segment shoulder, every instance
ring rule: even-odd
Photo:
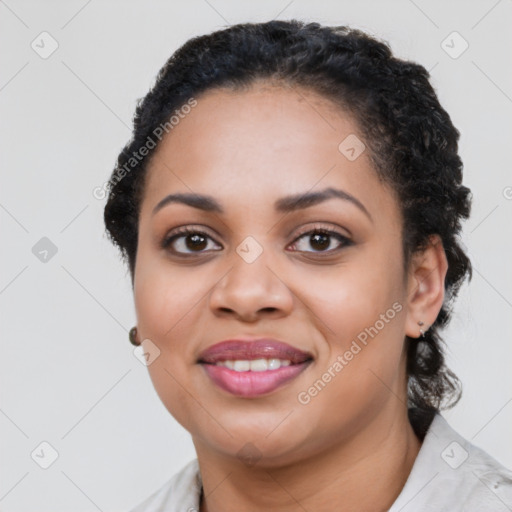
[[[159,489],[134,508],[129,512],[197,512],[199,509],[199,500],[201,489],[201,483],[199,469],[198,460],[194,459],[186,465]]]
[[[428,511],[473,512],[490,511],[512,511],[512,472],[480,448],[474,445],[455,431],[441,414],[437,413],[434,417],[425,437],[421,448],[405,486],[389,512]]]

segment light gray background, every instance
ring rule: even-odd
[[[118,153],[128,139],[136,99],[145,95],[164,61],[188,38],[238,22],[296,18],[331,24],[348,24],[387,40],[398,57],[413,59],[432,71],[432,81],[443,104],[461,132],[461,155],[465,164],[465,182],[475,194],[472,216],[465,227],[463,240],[475,266],[473,282],[463,288],[447,335],[450,365],[464,382],[464,396],[457,408],[444,414],[457,430],[506,465],[512,468],[512,375],[510,362],[512,358],[511,174],[512,110],[512,0],[451,1],[283,1],[237,2],[233,0],[141,1],[72,0],[67,2],[0,0],[0,99],[2,264],[0,280],[1,332],[0,428],[1,432],[0,510],[21,512],[98,511],[126,511],[154,491],[195,455],[189,435],[167,412],[154,391],[146,368],[134,357],[127,333],[135,320],[129,276],[103,232],[103,200],[96,200],[91,191],[107,181]],[[60,46],[48,59],[42,59],[30,46],[43,30],[49,32]],[[455,60],[440,45],[455,30],[469,43],[469,48]],[[44,264],[31,251],[42,237],[48,237],[59,251]],[[30,455],[35,449],[40,461],[50,454],[40,443],[49,442],[60,455],[48,469],[42,469]]]

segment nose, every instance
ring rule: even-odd
[[[239,321],[254,322],[263,317],[279,318],[289,315],[293,307],[293,293],[285,283],[284,276],[280,276],[279,272],[269,267],[263,253],[250,264],[236,254],[234,264],[224,277],[215,285],[210,296],[210,307],[216,316],[236,317]]]

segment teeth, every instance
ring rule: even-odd
[[[291,360],[269,359],[258,359],[254,360],[232,360],[220,361],[215,364],[218,366],[224,366],[235,371],[242,372],[252,371],[259,372],[278,369],[283,366],[287,366],[291,364]]]
[[[235,360],[233,366],[233,370],[240,372],[244,371],[249,371],[250,369],[250,361],[246,360]]]

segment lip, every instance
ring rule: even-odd
[[[312,361],[310,360],[301,363],[292,365],[273,370],[258,372],[248,371],[244,372],[240,372],[212,364],[202,364],[205,371],[214,383],[222,389],[236,396],[248,398],[268,394],[276,390],[291,380],[295,378],[307,368]]]
[[[236,396],[245,397],[255,397],[265,394],[271,393],[296,377],[306,369],[314,358],[310,353],[298,349],[286,343],[271,338],[261,338],[249,340],[227,340],[216,344],[203,351],[198,358],[198,362],[204,369],[209,378],[220,388]],[[290,360],[290,365],[271,370],[261,371],[249,371],[239,372],[214,363],[229,360],[254,360],[259,358]]]
[[[215,364],[220,361],[233,360],[253,360],[263,358],[270,359],[272,358],[284,360],[290,360],[292,365],[302,363],[313,358],[312,354],[298,349],[284,342],[270,338],[261,338],[248,340],[237,339],[227,340],[215,344],[209,347],[200,354],[197,363]]]

